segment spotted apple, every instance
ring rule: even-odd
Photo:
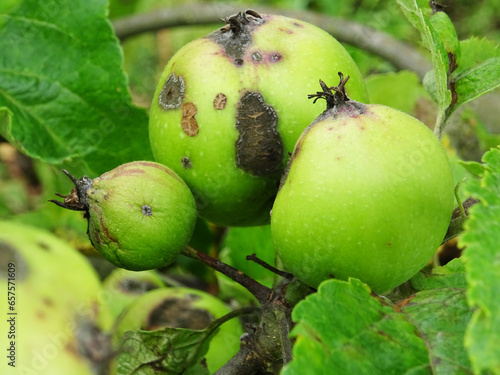
[[[180,49],[171,59],[161,75],[151,107],[149,129],[150,144],[156,160],[174,170],[192,190],[201,216],[211,222],[222,225],[236,226],[268,224],[269,212],[279,184],[279,180],[288,158],[300,134],[321,111],[306,99],[319,78],[332,79],[339,69],[351,75],[352,83],[348,93],[355,99],[366,100],[367,95],[360,72],[351,57],[341,44],[324,30],[303,21],[286,17],[247,10],[226,18],[226,25],[203,38],[192,41]]]

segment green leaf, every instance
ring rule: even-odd
[[[462,72],[461,74],[453,77],[453,81],[455,81],[455,89],[458,99],[451,109],[452,111],[460,106],[473,100],[499,87],[500,87],[500,57],[495,57],[487,60],[482,63]]]
[[[484,152],[492,148],[494,148],[500,145],[500,134],[494,134],[489,131],[482,120],[478,114],[479,110],[474,111],[472,108],[465,108],[461,111],[460,116],[461,120],[466,124],[469,124],[470,128],[479,142],[479,147]],[[480,175],[479,173],[476,175]]]
[[[402,311],[415,326],[426,344],[432,369],[432,374],[442,375],[455,374],[472,374],[468,357],[463,343],[467,324],[470,320],[472,313],[467,303],[465,288],[450,288],[444,288],[422,291],[400,304]]]
[[[454,73],[456,75],[460,75],[465,71],[483,63],[490,58],[500,57],[500,49],[497,43],[486,38],[480,39],[476,37],[471,37],[471,38],[461,41],[461,57],[459,65],[457,69]]]
[[[431,23],[428,16],[424,15],[423,11],[418,5],[417,1],[413,0],[398,0],[400,7],[407,18],[420,33],[423,45],[430,53],[433,66],[433,70],[428,73],[424,80],[424,86],[433,99],[438,105],[439,110],[442,114],[451,103],[451,93],[448,89],[447,84],[447,77],[448,57],[447,52],[438,32],[434,28]]]
[[[297,324],[292,331],[292,335],[297,338],[293,351],[294,359],[284,368],[283,375],[301,374],[395,374],[429,374],[429,363],[427,349],[424,342],[417,333],[413,324],[409,322],[405,316],[391,307],[385,305],[371,295],[368,287],[355,278],[348,282],[332,279],[321,284],[317,293],[309,296],[297,305],[292,314],[292,318]]]
[[[467,331],[465,341],[474,372],[500,374],[500,301],[498,297],[500,289],[500,228],[500,148],[490,149],[483,157],[484,167],[480,179],[467,181],[466,190],[481,202],[469,208],[469,218],[465,225],[465,231],[458,243],[465,248],[463,256],[466,261],[467,281],[469,286],[467,296],[469,305],[475,309],[473,317]]]
[[[208,369],[199,362],[208,349],[208,336],[211,332],[207,329],[198,331],[179,328],[165,328],[157,331],[145,331],[139,330],[126,332],[121,352],[118,358],[117,375],[130,375],[134,374],[151,375],[160,373],[165,374],[208,374]]]
[[[222,262],[226,263],[238,269],[262,284],[271,287],[275,278],[275,274],[252,261],[246,260],[246,256],[255,253],[258,258],[272,265],[275,263],[275,249],[271,234],[270,225],[265,226],[247,227],[235,227],[229,228],[222,242],[222,248],[219,258]],[[222,296],[227,297],[236,298],[240,303],[244,305],[256,299],[247,290],[226,276],[220,273],[215,273],[220,285]]]
[[[443,44],[443,46],[449,57],[451,53],[458,65],[461,55],[461,46],[454,26],[452,22],[446,13],[442,11],[439,11],[430,17],[430,22],[436,32],[439,36],[439,38]]]
[[[470,173],[476,176],[480,176],[484,173],[485,167],[483,164],[477,162],[467,161],[459,161],[459,164],[463,166],[464,169]]]
[[[368,77],[365,81],[370,99],[370,103],[385,105],[400,110],[409,114],[414,114],[417,103],[420,98],[426,95],[425,91],[420,82],[418,77],[415,73],[408,71],[401,71],[382,74],[374,74]]]
[[[120,47],[109,22],[106,18],[107,0],[76,0],[72,2],[24,0],[11,13],[0,15],[0,50],[7,51],[0,60],[0,108],[7,107],[12,114],[10,122],[0,121],[0,134],[29,156],[57,165],[70,165],[73,174],[83,173],[97,175],[127,161],[152,158],[148,140],[147,127],[148,119],[145,111],[134,106],[131,101],[125,76],[122,70],[122,56]]]
[[[269,225],[264,226],[248,227],[235,227],[229,228],[222,242],[222,250],[220,255],[220,259],[238,269],[259,282],[269,287],[272,286],[275,274],[252,261],[246,260],[246,256],[250,255],[254,253],[260,259],[269,264],[274,264],[275,258],[275,249],[271,234],[271,229]]]
[[[457,94],[457,100],[450,109],[450,114],[460,106],[477,98],[491,91],[500,86],[500,48],[496,43],[485,38],[481,39],[474,37],[461,42],[461,47],[462,55],[458,67],[452,74],[450,78],[454,85],[455,91]]]
[[[458,288],[465,289],[467,286],[465,274],[465,265],[462,258],[455,258],[444,266],[433,268],[431,272],[427,272],[421,271],[410,280],[411,286],[417,291],[445,288]]]

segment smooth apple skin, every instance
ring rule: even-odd
[[[303,133],[296,146],[286,179],[278,194],[272,210],[271,225],[273,237],[279,256],[290,272],[309,285],[316,288],[323,280],[333,277],[341,279],[355,277],[366,283],[377,293],[384,293],[406,281],[420,270],[432,257],[443,239],[449,224],[454,201],[452,172],[444,149],[432,132],[421,122],[402,112],[380,105],[367,105],[364,114],[347,110],[332,117],[327,111]]]
[[[162,74],[151,106],[149,131],[151,145],[155,160],[173,169],[191,188],[196,199],[200,215],[209,221],[222,225],[260,225],[269,223],[269,213],[278,186],[281,173],[300,134],[321,111],[307,99],[307,94],[314,92],[316,83],[320,77],[333,80],[340,69],[351,76],[350,94],[354,99],[367,101],[367,93],[359,70],[346,50],[328,33],[306,22],[275,15],[262,15],[264,23],[254,28],[251,34],[251,44],[246,46],[240,60],[229,56],[213,35],[193,41],[182,48],[172,58]],[[254,108],[254,116],[260,124],[267,123],[259,129],[260,137],[247,134],[243,137],[247,143],[257,144],[272,133],[282,145],[276,144],[272,151],[273,155],[270,168],[263,170],[259,167],[242,169],[237,164],[240,140],[240,133],[236,125],[238,109],[247,93],[259,94],[266,108]],[[169,77],[176,79],[182,78],[184,94],[178,108],[166,109],[159,104],[160,93]],[[191,136],[186,133],[181,125],[183,117],[182,105],[192,102],[197,110],[194,116],[198,133]],[[226,99],[222,109],[214,101],[221,93]],[[274,129],[268,122],[274,115],[277,121]],[[266,109],[272,112],[266,117],[258,117]],[[266,154],[267,150],[262,148],[254,152]]]

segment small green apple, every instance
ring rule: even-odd
[[[269,224],[269,211],[278,188],[280,176],[298,137],[303,130],[321,111],[307,100],[306,93],[311,92],[319,77],[333,78],[336,71],[343,70],[353,77],[349,95],[359,100],[366,100],[366,91],[360,72],[350,56],[340,43],[322,29],[302,21],[278,15],[260,14],[250,10],[226,18],[227,25],[205,37],[193,41],[182,48],[174,55],[165,68],[156,90],[150,112],[150,142],[155,159],[172,169],[184,179],[196,198],[200,215],[212,223],[233,226]]]
[[[119,321],[116,328],[115,341],[119,344],[121,338],[126,331],[139,329],[150,331],[156,330],[166,327],[200,330],[205,328],[214,320],[222,317],[232,311],[221,300],[205,292],[190,288],[177,287],[173,288],[163,288],[150,291],[137,298],[135,302],[131,304]],[[239,350],[240,337],[243,333],[242,326],[236,318],[223,323],[212,336],[208,351],[205,356],[209,372],[213,373],[230,359]]]
[[[103,257],[118,267],[136,271],[156,268],[168,265],[174,261],[190,239],[196,222],[197,213],[194,199],[188,187],[176,173],[161,164],[145,161],[136,161],[124,164],[92,180],[85,176],[78,180],[68,174],[75,184],[75,188],[65,199],[64,203],[52,201],[63,207],[86,212],[89,224],[88,235],[93,245]]]
[[[329,107],[303,133],[298,141],[272,210],[271,229],[279,257],[291,273],[310,286],[317,287],[320,282],[331,277],[342,279],[355,277],[368,284],[375,292],[383,293],[399,285],[414,275],[431,259],[444,237],[450,221],[454,199],[454,187],[452,173],[445,150],[432,132],[420,121],[400,111],[381,105],[367,105],[348,99],[343,89],[347,80],[341,80],[341,85],[332,89],[321,83],[324,91],[310,97],[325,97]]]

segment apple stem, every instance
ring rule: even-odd
[[[340,79],[339,85],[337,86],[328,87],[321,79],[319,82],[323,91],[319,91],[314,94],[307,95],[309,99],[314,98],[313,104],[319,99],[325,99],[327,103],[327,110],[337,107],[350,100],[346,93],[345,86],[350,77],[351,76],[347,76],[344,80],[344,76],[342,72],[338,72]]]
[[[208,255],[195,249],[188,245],[183,249],[182,253],[183,255],[201,262],[215,270],[225,275],[234,281],[246,288],[251,294],[255,296],[259,303],[264,304],[270,297],[271,293],[271,289],[259,283],[247,275],[235,268]]]

